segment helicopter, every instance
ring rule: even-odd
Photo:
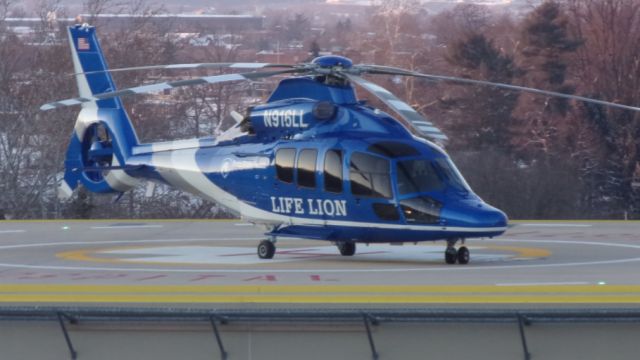
[[[447,136],[432,123],[386,89],[363,78],[365,74],[418,77],[430,80],[496,87],[579,100],[636,111],[640,108],[577,96],[507,84],[447,76],[425,74],[389,66],[354,64],[349,58],[333,55],[321,56],[308,63],[294,65],[261,63],[209,63],[157,65],[108,69],[93,26],[85,24],[67,27],[79,97],[44,104],[41,111],[81,104],[66,155],[64,176],[59,186],[59,193],[68,198],[81,183],[87,190],[98,193],[124,193],[144,181],[163,183],[220,204],[246,221],[266,227],[265,238],[257,246],[257,256],[262,259],[273,259],[278,238],[289,237],[334,242],[342,256],[354,256],[357,243],[412,243],[446,240],[444,259],[447,264],[467,264],[470,259],[469,249],[464,244],[467,239],[500,236],[508,227],[508,218],[504,212],[486,203],[474,193],[444,149]],[[231,112],[236,124],[217,137],[146,143],[140,142],[119,97],[164,91],[180,87],[262,79],[281,75],[295,75],[281,80],[265,103],[249,108],[245,115]],[[247,69],[243,73],[215,75],[143,85],[117,91],[111,72],[160,69],[199,69],[203,68]],[[384,103],[397,117],[375,108],[356,97],[354,85],[359,85]]]

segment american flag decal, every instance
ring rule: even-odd
[[[78,43],[77,45],[78,50],[90,50],[90,45],[87,39],[88,38],[80,37],[77,39]]]

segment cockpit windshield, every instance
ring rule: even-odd
[[[397,176],[398,190],[400,195],[444,190],[449,186],[465,192],[469,191],[469,187],[455,167],[448,158],[439,158],[434,160],[428,159],[420,159],[401,161],[397,162]]]
[[[439,158],[434,160],[434,164],[439,174],[445,182],[459,190],[470,192],[470,187],[466,182],[461,174],[449,158]]]
[[[397,176],[398,190],[401,195],[412,193],[417,193],[435,191],[444,189],[445,185],[441,178],[437,174],[431,160],[419,159],[414,160],[400,161],[397,164]]]

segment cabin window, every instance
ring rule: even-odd
[[[277,151],[275,159],[276,171],[277,178],[281,181],[287,183],[293,183],[294,173],[294,165],[296,150],[294,149],[281,149]]]
[[[304,149],[300,151],[298,158],[297,167],[298,174],[297,177],[298,185],[302,187],[312,188],[316,188],[316,177],[315,175],[317,155],[317,150],[313,149]]]
[[[327,191],[337,193],[341,193],[343,189],[342,159],[342,152],[338,150],[328,150],[325,155],[324,168],[324,189]]]
[[[357,195],[371,197],[392,198],[390,182],[390,172],[389,161],[383,158],[363,153],[356,152],[351,156],[350,165],[350,175],[349,173],[352,194]]]

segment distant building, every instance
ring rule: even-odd
[[[143,20],[153,25],[179,33],[202,33],[249,31],[263,30],[264,17],[251,15],[221,15],[199,14],[169,14],[147,15],[115,14],[102,14],[97,16],[95,22],[101,25],[101,32],[125,29],[138,21]],[[39,18],[6,18],[5,22],[8,28],[22,35],[30,33],[43,26],[43,21]],[[56,18],[55,22],[59,24],[73,24],[78,22],[75,18]],[[87,22],[90,17],[87,13],[79,16]]]

